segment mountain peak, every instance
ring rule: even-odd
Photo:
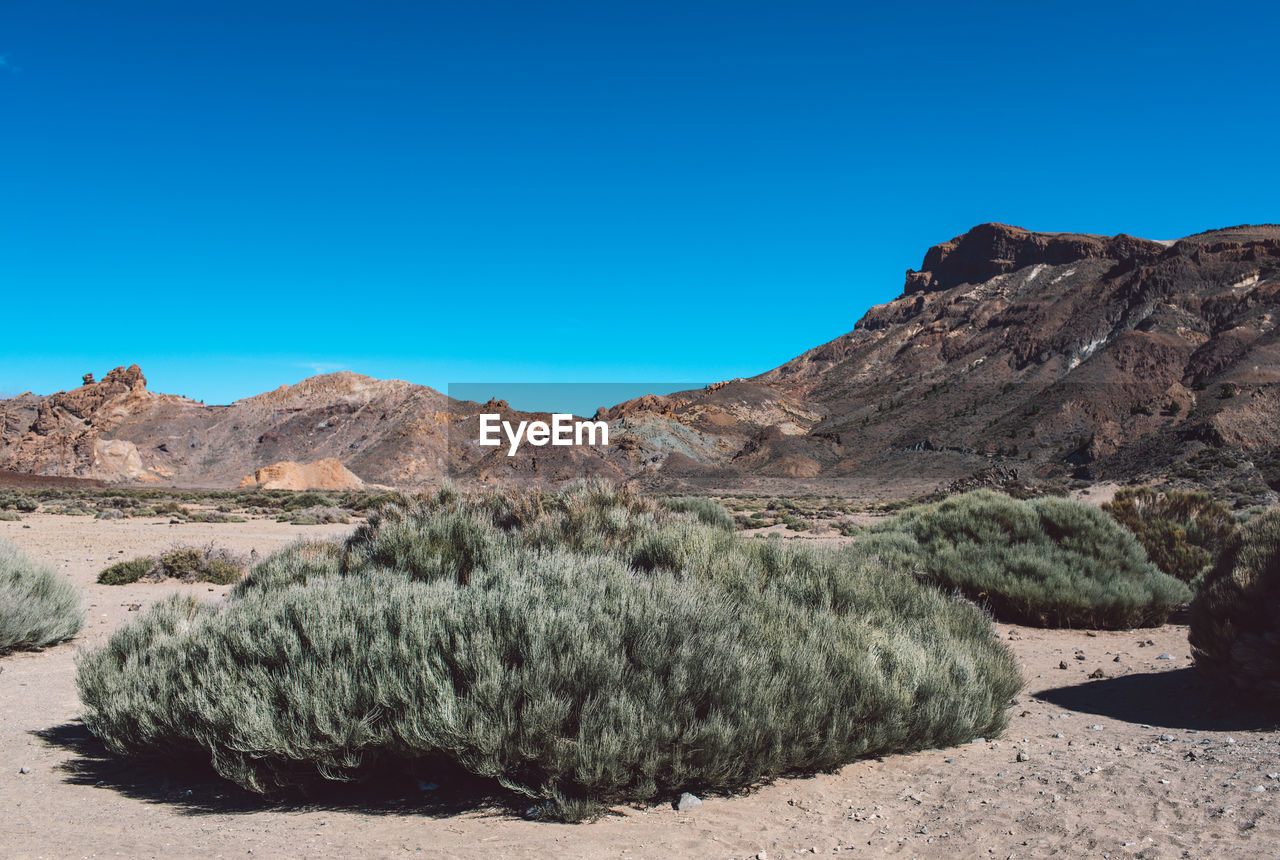
[[[904,294],[939,291],[961,285],[982,283],[996,276],[1036,264],[1062,265],[1092,258],[1102,258],[1120,261],[1134,258],[1153,259],[1166,249],[1163,244],[1122,234],[1111,237],[1090,234],[1034,232],[1020,227],[997,223],[984,223],[976,226],[962,235],[930,248],[926,254],[920,271],[907,270]]]

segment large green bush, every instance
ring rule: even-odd
[[[909,509],[875,531],[877,541],[885,542],[888,532],[900,535],[891,541],[895,558],[916,566],[922,578],[986,604],[1000,620],[1037,626],[1124,629],[1162,624],[1174,608],[1192,598],[1186,586],[1153,567],[1135,537],[1098,509],[1080,502],[1050,497],[1021,502],[983,489]]]
[[[1230,510],[1205,492],[1161,491],[1145,486],[1119,489],[1111,503],[1101,506],[1118,522],[1134,534],[1145,549],[1151,561],[1164,572],[1189,584],[1202,572],[1212,565],[1235,531],[1235,522]]]
[[[1280,705],[1280,509],[1272,509],[1249,522],[1231,541],[1213,568],[1205,574],[1191,609],[1189,640],[1195,665],[1201,674],[1252,698]]]
[[[0,538],[0,654],[15,650],[42,648],[72,638],[83,626],[84,616],[79,595],[71,584],[49,569],[37,565],[11,543]]]
[[[496,494],[468,499],[450,491],[379,511],[344,544],[303,542],[258,564],[220,607],[173,597],[82,660],[78,677],[86,724],[120,754],[203,755],[227,778],[255,791],[274,791],[324,779],[360,779],[390,764],[421,773],[443,760],[544,802],[547,814],[566,819],[589,817],[603,804],[648,802],[686,790],[730,792],[782,773],[831,769],[862,756],[953,744],[1002,730],[1009,699],[1021,685],[1014,659],[980,610],[917,582],[909,571],[866,548],[832,549],[752,541],[647,499],[601,487],[581,487],[563,494]]]

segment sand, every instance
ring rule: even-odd
[[[79,725],[74,675],[77,648],[97,646],[136,611],[177,590],[216,599],[227,589],[181,584],[97,586],[95,575],[109,560],[156,552],[177,543],[209,542],[265,554],[303,536],[341,536],[350,526],[298,527],[261,519],[242,524],[169,525],[166,519],[99,521],[83,518],[31,514],[19,522],[0,522],[0,533],[74,582],[86,596],[90,619],[81,638],[49,650],[0,657],[0,857],[484,856],[527,857],[792,857],[804,854],[921,857],[1169,857],[1277,856],[1280,852],[1276,802],[1280,786],[1280,736],[1272,719],[1242,711],[1217,698],[1192,672],[1183,625],[1141,631],[1095,634],[997,625],[1022,662],[1026,683],[1003,738],[855,763],[834,774],[779,780],[742,797],[711,797],[685,813],[666,805],[646,810],[624,809],[592,824],[571,825],[532,822],[491,807],[453,804],[448,786],[424,791],[416,784],[382,786],[379,791],[346,789],[311,805],[273,805],[239,791],[205,770],[161,768],[114,759]]]

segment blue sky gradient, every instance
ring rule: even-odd
[[[299,2],[8,0],[0,6],[0,314],[0,396],[72,388],[82,373],[139,362],[154,389],[222,403],[328,370],[347,369],[435,386],[471,381],[713,380],[756,374],[849,330],[869,306],[892,299],[929,246],[983,222],[1166,239],[1213,227],[1280,220],[1277,10],[1273,4],[1105,3],[900,3],[873,10],[848,2]]]

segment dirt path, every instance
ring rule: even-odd
[[[1238,711],[1218,701],[1190,670],[1185,627],[1098,635],[998,626],[1022,661],[1027,684],[1003,739],[850,764],[838,773],[778,781],[744,797],[710,798],[685,814],[668,807],[625,811],[588,825],[545,824],[485,808],[456,809],[414,784],[384,786],[376,798],[349,789],[310,807],[268,805],[201,771],[159,769],[113,759],[79,726],[74,677],[76,646],[95,647],[132,616],[129,604],[147,605],[178,589],[217,598],[224,590],[200,585],[97,586],[93,579],[109,560],[156,552],[177,543],[209,542],[264,555],[302,536],[343,535],[349,526],[296,527],[259,519],[243,524],[170,525],[160,520],[102,521],[34,514],[19,522],[0,522],[0,533],[72,580],[86,595],[90,621],[77,643],[0,659],[0,856],[7,857],[548,856],[583,857],[790,857],[814,853],[914,857],[1197,857],[1279,855],[1280,735],[1271,719]]]

